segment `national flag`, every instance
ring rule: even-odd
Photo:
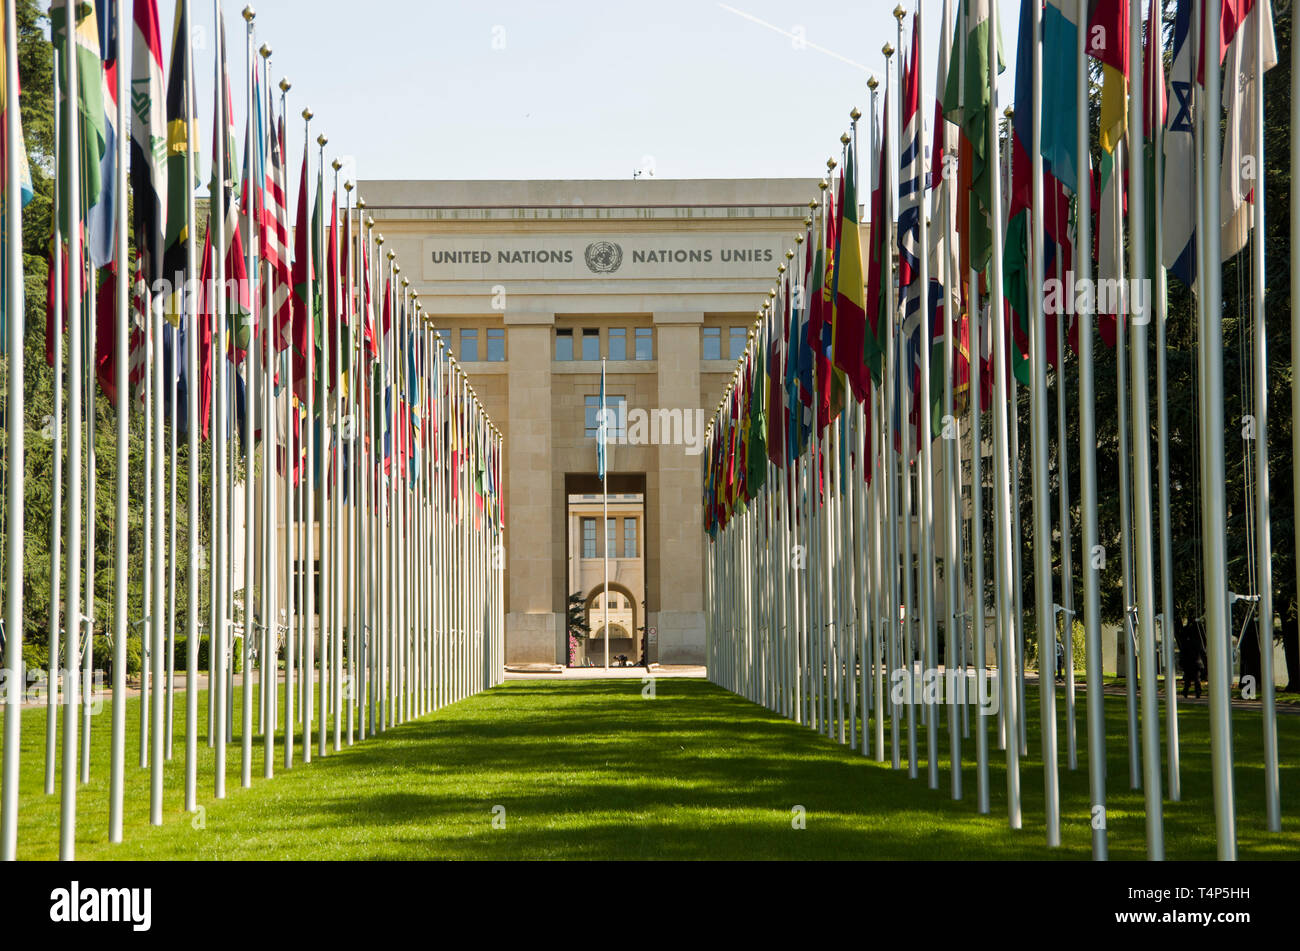
[[[1188,287],[1193,286],[1196,276],[1196,202],[1188,198],[1196,194],[1194,161],[1196,149],[1193,121],[1198,91],[1192,76],[1198,57],[1190,36],[1196,0],[1177,0],[1175,16],[1169,90],[1172,95],[1172,108],[1168,110],[1164,131],[1163,225],[1164,229],[1164,265]]]
[[[99,160],[99,191],[94,201],[88,202],[87,219],[87,245],[92,265],[97,268],[104,268],[114,259],[116,240],[117,168],[117,70],[119,66],[116,60],[117,40],[117,0],[96,0],[100,63],[97,72],[103,111],[104,148]]]
[[[158,16],[156,0],[134,0],[134,27],[131,96],[131,179],[136,244],[141,249],[146,278],[151,287],[163,274],[164,237],[169,225],[168,150],[169,135]],[[179,232],[184,230],[185,208],[182,202]],[[184,179],[184,146],[182,142],[181,175]]]
[[[869,385],[869,373],[866,360],[866,336],[865,282],[863,273],[858,198],[858,165],[855,144],[851,142],[848,149],[844,178],[844,197],[840,204],[840,223],[837,229],[840,237],[839,264],[836,277],[837,305],[834,317],[832,350],[834,365],[843,372],[855,398],[860,402],[866,398]]]
[[[34,196],[34,190],[28,155],[24,138],[20,108],[21,89],[15,89],[12,97],[6,87],[7,74],[4,50],[0,50],[0,121],[7,128],[8,109],[13,108],[16,114],[17,139],[13,145],[17,155],[20,197],[20,208],[28,205]],[[8,196],[7,177],[9,141],[7,137],[0,137],[0,218],[0,259],[4,256],[4,247],[8,239],[7,217],[10,211],[7,205]],[[6,268],[0,276],[0,354],[5,353],[7,345],[8,272]],[[0,35],[3,35],[7,6],[0,8]],[[23,312],[23,288],[20,283],[16,290],[19,300],[18,312]]]
[[[898,233],[899,275],[899,286],[903,288],[910,286],[919,271],[921,249],[919,245],[920,221],[924,200],[924,191],[921,172],[924,143],[921,124],[919,59],[920,51],[920,36],[914,19],[911,61],[904,71],[901,123]]]
[[[309,305],[315,280],[307,208],[309,197],[308,172],[310,159],[309,146],[305,141],[299,191],[294,239],[294,255],[292,269],[293,295],[293,343],[295,351],[294,364],[294,391],[299,400],[306,400],[308,375],[314,375],[314,352]]]
[[[992,176],[999,173],[988,161],[990,136],[997,130],[990,120],[991,92],[989,82],[990,54],[990,9],[992,0],[964,0],[957,26],[950,61],[961,66],[950,71],[943,96],[943,115],[962,129],[962,165],[969,174],[969,189],[963,189],[962,199],[968,206],[965,214],[959,208],[959,219],[966,223],[968,267],[981,273],[985,270],[992,252],[991,214],[1000,211],[992,207]],[[998,73],[1003,71],[1000,36],[995,41]]]
[[[891,318],[885,305],[884,281],[892,281],[892,256],[889,249],[889,224],[886,220],[885,197],[888,187],[888,174],[887,149],[882,141],[877,158],[878,168],[876,180],[871,195],[869,246],[867,257],[867,283],[865,309],[869,330],[864,345],[864,352],[873,381],[878,385],[882,382],[888,322]],[[888,116],[888,97],[886,93],[884,114]]]
[[[96,6],[89,2],[78,2],[75,7],[76,20],[72,32],[72,44],[76,57],[81,206],[74,211],[71,200],[71,156],[67,146],[70,136],[64,134],[60,151],[57,179],[61,186],[60,202],[61,234],[69,235],[72,221],[82,222],[85,213],[99,203],[105,183],[102,178],[102,164],[109,142],[104,95],[104,68],[100,53],[100,41]],[[53,40],[62,64],[66,63],[69,50],[69,35],[66,6],[60,2],[50,10]],[[72,101],[68,90],[64,87],[62,129],[71,128],[67,109]]]
[[[289,232],[289,206],[283,117],[276,118],[274,96],[270,95],[268,104],[270,143],[262,212],[264,241],[262,245],[262,255],[268,266],[271,298],[269,324],[274,330],[275,349],[282,352],[292,344],[293,310],[293,281]]]
[[[166,89],[165,202],[159,216],[165,227],[160,275],[172,283],[172,294],[168,299],[154,304],[163,306],[169,320],[176,325],[185,309],[184,294],[187,279],[189,237],[186,222],[188,197],[199,184],[199,140],[197,122],[198,115],[196,93],[190,83],[186,15],[187,3],[177,0],[175,14],[171,60]],[[193,180],[187,177],[187,153],[192,154]],[[136,70],[141,69],[139,45],[136,49]],[[147,266],[151,290],[153,286],[153,266]]]
[[[606,378],[604,362],[602,361],[599,395],[599,408],[597,436],[597,461],[598,477],[603,481],[606,476],[606,453],[607,431],[606,400]]]
[[[1077,95],[1079,79],[1076,63],[1079,34],[1079,5],[1077,0],[1046,0],[1042,21],[1042,61],[1044,65],[1042,80],[1041,133],[1041,151],[1046,169],[1069,190],[1077,193],[1079,186],[1077,166]]]
[[[749,422],[747,453],[746,487],[751,499],[766,482],[768,460],[767,443],[768,433],[766,391],[765,386],[767,381],[766,350],[761,340],[752,353],[756,356],[752,363],[748,410]]]
[[[1091,0],[1088,28],[1087,53],[1102,64],[1102,90],[1100,114],[1100,141],[1103,153],[1112,153],[1127,129],[1127,116],[1129,61],[1129,0]]]
[[[1246,12],[1228,47],[1222,90],[1228,115],[1224,133],[1221,178],[1222,257],[1225,262],[1246,247],[1253,222],[1253,193],[1256,179],[1262,177],[1264,171],[1262,159],[1254,154],[1259,88],[1264,73],[1276,66],[1278,59],[1273,26],[1272,5],[1268,0],[1256,0]],[[1257,20],[1262,16],[1262,59],[1256,55]]]
[[[150,291],[146,278],[142,247],[137,247],[132,291],[130,336],[129,343],[128,381],[132,400],[138,409],[144,411],[147,388],[147,322],[151,314]]]
[[[234,163],[235,133],[233,106],[227,65],[224,19],[219,30],[221,82],[215,91],[213,172],[217,167],[216,148],[224,149],[223,163],[226,181],[212,183],[212,194],[220,196],[220,203],[224,211],[224,271],[227,323],[230,336],[227,356],[236,362],[241,362],[245,352],[252,342],[253,332],[249,319],[251,313],[250,290],[241,231],[241,213],[235,197],[239,191],[238,170]]]

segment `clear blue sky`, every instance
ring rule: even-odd
[[[657,2],[429,2],[425,0],[266,0],[256,3],[257,44],[271,44],[273,79],[290,78],[290,156],[302,153],[301,109],[309,105],[315,115],[312,134],[328,135],[327,158],[346,158],[358,178],[630,178],[635,169],[653,165],[656,177],[813,177],[821,174],[854,105],[867,112],[869,74],[883,78],[882,44],[897,43],[893,4],[884,0],[727,0],[661,0]],[[193,0],[202,48],[196,53],[205,155],[210,153],[213,3]],[[243,3],[224,5],[238,122],[242,131]],[[924,0],[924,80],[931,115],[942,0]],[[1001,81],[1001,100],[1011,102],[1017,0],[998,0],[1008,68]],[[169,63],[174,0],[159,0],[165,60]],[[910,14],[917,0],[904,0]]]

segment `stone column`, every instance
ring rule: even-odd
[[[551,396],[554,315],[550,313],[506,313],[510,369],[507,380],[509,415],[506,467],[510,504],[507,509],[508,613],[506,619],[506,664],[559,662],[560,629],[553,607],[552,435]]]
[[[657,627],[657,650],[651,649],[651,659],[667,664],[705,663],[703,596],[703,530],[701,524],[702,462],[703,426],[707,421],[702,412],[700,373],[702,312],[654,312],[659,410],[669,411],[659,416],[658,499],[646,508],[655,521],[653,536],[657,541],[659,571],[654,583],[659,610],[646,619],[649,626]]]

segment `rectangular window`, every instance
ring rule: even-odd
[[[627,360],[626,328],[609,328],[608,333],[608,360]]]
[[[616,546],[617,538],[617,519],[613,518],[606,518],[606,535],[605,550],[608,557],[617,557],[617,550]]]
[[[600,337],[598,329],[587,328],[582,331],[581,344],[581,360],[586,361],[600,361]]]
[[[478,329],[463,328],[460,332],[460,360],[464,362],[472,362],[479,360],[478,335]]]
[[[606,409],[614,414],[611,420],[612,427],[608,432],[609,439],[622,438],[624,434],[624,427],[626,420],[626,396],[606,394]],[[596,439],[599,427],[600,394],[585,395],[585,434],[587,438]]]
[[[623,520],[624,534],[624,548],[623,557],[629,559],[633,559],[637,557],[637,521],[633,518],[626,518]]]
[[[729,359],[734,361],[739,359],[744,352],[746,346],[748,331],[746,327],[736,327],[734,326],[729,328]]]
[[[488,328],[487,333],[487,360],[491,362],[505,362],[505,328]]]
[[[582,558],[593,558],[597,557],[596,550],[596,519],[592,518],[582,518]]]
[[[635,328],[635,360],[640,361],[649,361],[654,359],[653,352],[653,328]]]
[[[557,329],[555,343],[555,361],[572,361],[574,358],[573,337],[573,333],[572,329]]]
[[[721,360],[721,327],[704,327],[702,331],[703,335],[702,344],[702,360]]]

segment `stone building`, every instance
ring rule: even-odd
[[[599,605],[601,559],[583,560],[583,518],[593,518],[601,547],[595,423],[602,358],[605,362],[607,405],[619,410],[623,441],[610,451],[608,492],[619,499],[614,548],[626,553],[628,519],[635,525],[635,557],[618,559],[619,585],[611,585],[611,617],[646,631],[651,662],[704,662],[703,544],[700,510],[703,432],[730,377],[759,306],[817,193],[815,180],[640,180],[619,181],[362,181],[357,190],[436,324],[470,375],[477,393],[505,436],[506,663],[564,663],[567,659],[566,604],[575,584],[589,608]],[[619,653],[639,659],[639,644],[622,638]],[[591,619],[593,633],[601,627],[603,604]]]

